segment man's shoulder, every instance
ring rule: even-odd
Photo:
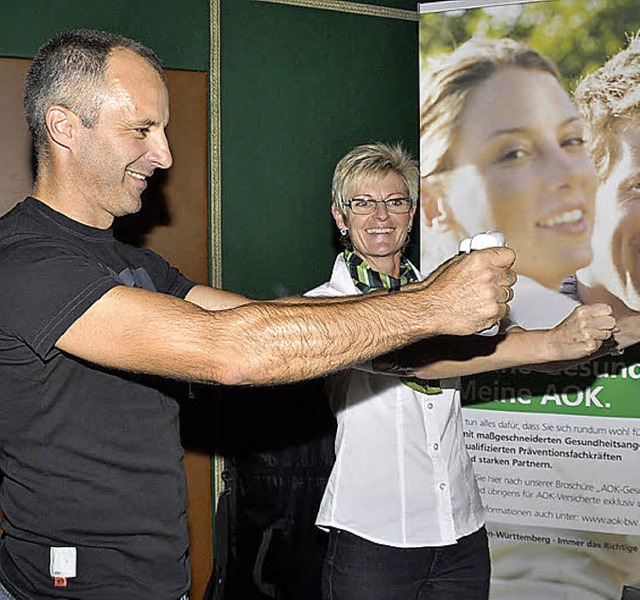
[[[46,268],[51,268],[52,258],[65,260],[63,257],[79,256],[83,254],[80,243],[75,244],[60,233],[59,229],[53,226],[39,216],[36,210],[25,201],[19,204],[0,218],[0,271],[5,275],[10,273],[14,275],[26,274],[34,268]]]
[[[27,198],[16,205],[6,213],[0,217],[0,245],[10,245],[14,244],[18,241],[28,241],[34,239],[42,239],[48,234],[51,228],[47,223],[45,219],[40,218],[33,198]]]
[[[22,201],[14,206],[0,217],[0,239],[13,234],[23,221],[24,212],[27,207],[25,203],[27,201]]]

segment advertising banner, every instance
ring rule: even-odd
[[[509,318],[502,328],[546,329],[557,327],[578,305],[605,302],[612,307],[620,329],[616,336],[619,346],[609,345],[599,358],[560,369],[508,369],[463,379],[465,436],[486,509],[493,565],[491,599],[536,600],[546,597],[567,600],[620,600],[623,586],[640,580],[640,154],[640,42],[635,37],[640,25],[640,7],[635,0],[585,0],[479,1],[453,0],[420,4],[420,83],[421,267],[427,272],[456,253],[461,240],[482,231],[501,231],[517,255],[515,269],[519,276]]]

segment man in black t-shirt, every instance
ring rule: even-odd
[[[36,153],[37,175],[33,194],[0,220],[0,382],[0,468],[4,476],[0,489],[4,534],[0,547],[0,584],[17,600],[57,598],[92,600],[177,600],[189,591],[185,487],[176,402],[164,394],[149,375],[228,384],[262,384],[292,382],[340,369],[428,336],[440,334],[467,335],[486,328],[506,315],[511,296],[513,251],[504,247],[453,259],[428,280],[395,294],[331,300],[291,299],[261,304],[222,290],[192,283],[153,252],[122,245],[112,237],[113,218],[138,211],[147,180],[156,169],[167,169],[173,162],[165,134],[170,111],[162,66],[153,51],[132,40],[106,32],[77,30],[61,34],[39,48],[26,80],[25,110]]]

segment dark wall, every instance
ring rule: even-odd
[[[221,0],[221,53],[222,276],[224,287],[259,299],[301,293],[328,278],[337,248],[330,210],[330,184],[335,163],[354,145],[376,140],[401,141],[415,153],[418,143],[418,99],[417,22],[244,0]],[[222,506],[215,523],[228,532],[216,538],[217,553],[215,578],[226,582],[226,599],[261,600],[276,597],[286,600],[313,600],[320,597],[320,566],[327,537],[312,525],[333,458],[334,421],[320,380],[299,385],[227,390],[215,408],[214,435],[220,453],[228,458]],[[387,0],[376,4],[416,11],[415,2]]]
[[[40,44],[60,31],[77,27],[107,29],[135,38],[153,47],[161,56],[167,68],[204,71],[208,69],[209,57],[209,3],[205,0],[111,0],[101,2],[86,0],[0,0],[0,56],[31,58]]]
[[[253,297],[268,298],[302,292],[328,278],[337,246],[329,210],[331,173],[338,159],[354,145],[376,140],[401,141],[416,154],[418,142],[417,22],[242,0],[222,0],[221,21],[222,173],[222,203],[223,286]],[[416,11],[416,2],[386,0],[377,4]]]

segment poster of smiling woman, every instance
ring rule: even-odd
[[[491,600],[620,600],[623,588],[640,581],[640,252],[640,38],[640,6],[636,0],[577,0],[481,1],[455,0],[420,4],[420,79],[421,267],[427,272],[455,253],[461,240],[482,231],[501,231],[517,255],[515,269],[519,277],[510,315],[501,327],[554,328],[581,303],[605,302],[612,307],[620,330],[597,359],[569,368],[543,373],[512,368],[463,381],[465,436],[485,503],[493,563]]]

